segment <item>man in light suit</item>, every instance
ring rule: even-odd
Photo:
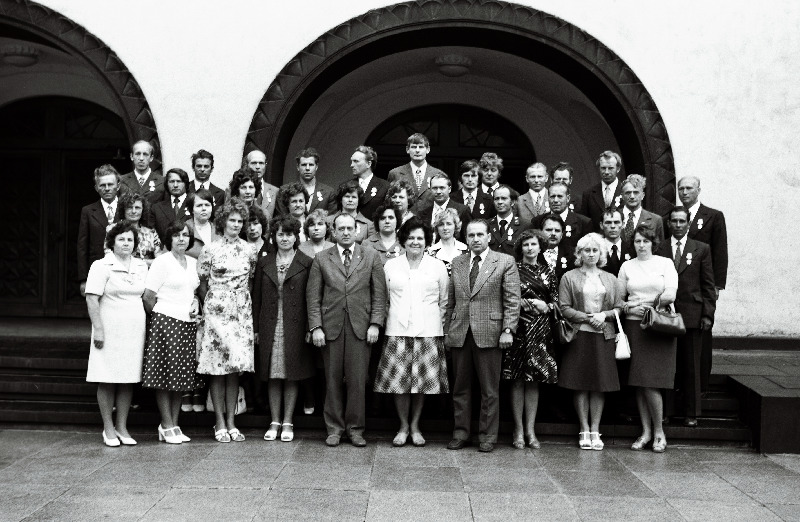
[[[189,211],[186,206],[187,202],[187,197],[186,188],[190,183],[188,173],[180,168],[173,168],[168,171],[165,177],[168,193],[168,197],[151,205],[147,222],[148,226],[155,229],[162,243],[165,244],[165,234],[168,227],[178,219],[185,220],[191,217]]]
[[[542,163],[534,163],[527,168],[525,179],[530,189],[520,196],[516,205],[516,212],[522,224],[526,226],[532,225],[536,217],[549,212],[549,197],[546,185],[548,180],[547,167]]]
[[[578,240],[593,230],[589,218],[573,211],[570,207],[571,197],[569,188],[566,184],[559,182],[555,182],[548,188],[550,209],[552,213],[559,215],[564,222],[564,233],[563,240],[564,244],[574,250],[577,245]]]
[[[434,235],[436,235],[434,223],[439,214],[449,207],[455,209],[461,222],[461,230],[458,236],[463,238],[466,229],[466,225],[471,221],[471,215],[469,209],[464,205],[454,201],[450,198],[451,186],[451,180],[445,173],[436,173],[430,182],[430,191],[434,195],[431,204],[418,211],[417,216],[425,223],[431,226],[434,231]]]
[[[455,425],[452,439],[447,449],[458,450],[470,443],[472,400],[471,393],[473,372],[477,373],[481,394],[481,403],[479,425],[479,451],[491,452],[496,444],[499,425],[499,388],[501,369],[502,350],[510,347],[518,324],[520,300],[520,280],[515,260],[510,256],[488,249],[489,228],[484,220],[474,220],[467,226],[467,243],[471,252],[457,257],[453,261],[445,323],[445,345],[451,349],[454,379],[453,394]]]
[[[77,264],[80,293],[84,297],[87,276],[92,263],[104,257],[104,250],[106,234],[108,225],[113,223],[117,212],[118,202],[117,197],[120,185],[120,175],[113,166],[106,164],[94,169],[94,178],[95,188],[101,199],[82,208],[81,213],[77,238]]]
[[[663,221],[661,217],[644,209],[642,205],[646,183],[645,178],[637,174],[631,174],[626,179],[622,185],[622,199],[625,205],[622,207],[623,219],[623,231],[622,235],[623,241],[628,242],[632,239],[635,228],[640,225],[644,224],[651,228],[658,238],[664,237]]]
[[[202,189],[208,190],[211,194],[213,198],[213,204],[215,208],[219,208],[224,204],[225,198],[225,191],[210,182],[210,177],[214,167],[214,159],[213,154],[201,148],[199,151],[193,154],[191,158],[195,179],[187,187],[186,193],[190,194]]]
[[[514,214],[514,210],[520,195],[509,186],[501,184],[493,191],[493,197],[495,212],[495,217],[488,221],[489,235],[489,248],[494,251],[501,252],[514,257],[515,253],[515,244],[520,233],[524,230],[532,228],[532,225],[524,223],[519,217]]]
[[[686,334],[677,338],[677,369],[675,383],[681,393],[685,426],[697,427],[697,418],[701,413],[701,372],[702,332],[710,330],[713,324],[716,304],[716,293],[711,251],[707,244],[692,239],[687,236],[689,225],[689,212],[684,206],[677,206],[670,211],[668,223],[671,234],[670,239],[662,242],[656,254],[673,259],[679,277],[675,308],[682,316],[686,329]]]
[[[700,180],[694,176],[687,176],[680,179],[678,183],[678,196],[682,204],[689,211],[689,225],[688,236],[692,239],[708,244],[711,250],[712,264],[714,273],[715,289],[715,300],[719,299],[719,292],[725,288],[727,278],[728,256],[727,232],[724,214],[720,211],[706,206],[699,202],[700,186]],[[701,383],[703,391],[707,391],[712,365],[712,327],[702,331],[703,345],[701,360]]]
[[[319,166],[320,156],[316,149],[310,147],[300,151],[295,158],[298,175],[298,180],[303,186],[308,196],[306,207],[307,214],[319,208],[327,211],[329,215],[333,215],[337,210],[336,193],[332,187],[317,181],[316,176]],[[283,202],[282,192],[279,192],[277,207],[278,215],[285,215],[289,213]],[[280,187],[282,191],[292,183],[288,183]]]
[[[160,171],[152,170],[150,165],[154,157],[154,148],[150,143],[144,140],[139,140],[133,144],[130,156],[135,170],[120,176],[120,190],[124,193],[129,191],[146,196],[151,204],[163,199],[165,195],[164,178]]]
[[[328,435],[325,442],[329,446],[338,446],[341,436],[346,435],[355,447],[366,446],[363,436],[365,425],[365,389],[370,356],[370,345],[377,341],[380,328],[383,324],[387,297],[385,277],[378,251],[355,244],[355,218],[346,214],[338,214],[333,221],[336,245],[317,254],[311,268],[307,285],[307,310],[313,345],[322,349],[326,381],[326,395],[323,412]],[[346,402],[343,390],[343,381],[346,388]]]
[[[456,202],[465,205],[470,211],[472,219],[488,219],[494,217],[494,209],[492,197],[479,188],[481,181],[478,162],[475,160],[466,160],[460,166],[460,172],[461,190],[451,193],[451,198]],[[466,227],[462,225],[462,234],[465,233]]]
[[[618,176],[622,166],[622,159],[618,153],[611,151],[604,151],[597,159],[596,164],[602,181],[584,193],[578,212],[583,215],[589,217],[594,231],[600,233],[600,224],[603,211],[608,207],[617,207],[621,206],[622,195],[621,190],[621,183]]]
[[[569,209],[578,212],[580,211],[582,199],[581,194],[573,191],[572,187],[574,168],[567,162],[559,162],[550,169],[550,180],[551,184],[560,182],[566,184],[570,189],[570,198]]]
[[[412,186],[414,193],[415,207],[409,210],[418,215],[417,211],[431,205],[433,200],[433,195],[429,189],[431,180],[436,174],[445,174],[440,170],[427,164],[426,159],[431,150],[428,138],[423,133],[415,133],[408,137],[406,151],[410,158],[411,162],[392,169],[389,173],[387,178],[389,183],[401,179],[406,181]]]
[[[267,163],[265,154],[258,150],[254,150],[247,154],[245,159],[246,167],[262,182],[261,198],[260,202],[257,202],[268,219],[272,219],[275,212],[279,188],[267,182],[264,178]]]
[[[372,219],[377,208],[382,205],[386,197],[389,186],[388,182],[374,175],[373,170],[377,162],[377,153],[370,147],[363,145],[356,147],[351,157],[351,170],[354,177],[363,191],[358,210],[368,219]]]

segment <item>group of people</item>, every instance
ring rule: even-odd
[[[510,382],[514,448],[541,447],[535,431],[540,382],[573,391],[581,449],[604,449],[599,429],[606,393],[632,387],[643,431],[631,449],[662,452],[667,447],[662,422],[666,415],[683,415],[686,426],[696,425],[710,367],[710,336],[718,290],[724,288],[728,257],[723,214],[699,204],[700,180],[687,176],[678,181],[680,204],[663,218],[642,208],[646,179],[634,173],[620,180],[622,159],[608,150],[596,160],[601,182],[573,202],[571,166],[532,164],[525,175],[530,190],[522,195],[501,182],[503,159],[490,152],[461,164],[457,189],[448,175],[426,163],[431,144],[423,134],[413,134],[407,140],[408,163],[392,170],[386,181],[373,174],[378,155],[368,146],[358,146],[351,155],[352,178],[334,189],[316,180],[320,157],[312,147],[297,154],[298,181],[277,188],[263,180],[267,159],[261,151],[250,151],[224,191],[209,182],[214,157],[204,149],[191,156],[195,179],[177,167],[162,176],[150,169],[154,149],[146,142],[136,142],[131,155],[135,171],[121,176],[108,164],[95,169],[95,185],[101,201],[83,208],[79,237],[79,270],[93,328],[87,381],[96,382],[106,445],[134,444],[126,424],[134,382],[155,390],[160,416],[159,439],[172,444],[189,441],[179,427],[179,411],[203,406],[206,384],[215,415],[214,436],[220,443],[245,440],[235,424],[241,374],[252,373],[266,385],[271,421],[263,439],[293,441],[293,416],[299,397],[313,394],[308,382],[322,366],[325,382],[324,417],[329,447],[346,438],[355,446],[365,446],[366,388],[393,396],[400,424],[393,445],[425,445],[419,423],[426,395],[452,393],[455,426],[448,449],[458,450],[471,443],[473,378],[480,387],[479,451],[491,452],[498,440],[501,379]],[[688,333],[678,338],[651,334],[638,327],[646,307],[673,305],[683,316]],[[615,357],[616,324],[621,324],[631,344],[630,364],[619,365]],[[561,343],[554,334],[558,315],[578,329],[573,341]],[[378,365],[369,366],[376,346]]]

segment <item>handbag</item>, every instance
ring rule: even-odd
[[[652,307],[645,307],[644,314],[640,326],[644,330],[670,336],[681,336],[686,333],[686,329],[681,314],[676,312],[673,305],[661,307],[660,302],[661,293],[654,300]]]
[[[559,343],[566,344],[570,342],[574,339],[577,332],[577,328],[565,318],[563,316],[558,306],[557,305],[553,307],[554,325],[556,331],[555,336]]]
[[[614,312],[618,329],[615,340],[615,358],[618,360],[630,359],[631,355],[630,347],[628,339],[622,328],[621,322],[617,310],[614,308]]]
[[[245,393],[243,387],[239,386],[237,397],[237,401],[235,410],[234,414],[237,415],[246,412],[247,406],[246,407]],[[212,402],[210,390],[207,395],[206,406],[206,411],[214,412],[213,402]],[[225,413],[224,409],[222,413]]]

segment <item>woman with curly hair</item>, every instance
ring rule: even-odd
[[[358,205],[363,192],[357,181],[353,179],[339,185],[336,200],[338,207],[338,212],[328,217],[328,223],[331,229],[334,230],[333,222],[338,214],[347,214],[353,216],[356,222],[355,235],[355,242],[361,244],[368,237],[371,227],[371,223],[362,213],[358,211]]]
[[[281,200],[283,207],[287,209],[287,214],[296,219],[300,225],[299,238],[300,242],[304,242],[308,239],[304,231],[304,224],[306,219],[307,207],[309,196],[304,187],[300,182],[296,182],[283,187],[280,192]]]
[[[244,168],[236,171],[233,176],[229,184],[229,188],[230,198],[238,198],[250,208],[254,205],[261,206],[261,198],[262,184],[260,179],[248,169]]]
[[[405,180],[396,180],[389,185],[385,199],[385,203],[391,203],[397,209],[401,216],[401,220],[398,227],[404,223],[410,218],[415,215],[408,210],[416,203],[413,186]]]
[[[115,223],[122,219],[129,221],[135,226],[137,235],[137,249],[132,253],[133,257],[144,260],[148,267],[150,266],[155,257],[163,253],[163,247],[157,232],[153,229],[142,225],[142,217],[149,215],[150,204],[147,198],[136,192],[128,192],[120,196]],[[108,248],[106,248],[106,254],[112,251]]]

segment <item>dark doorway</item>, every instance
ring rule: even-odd
[[[80,317],[86,315],[85,303],[78,290],[76,255],[77,234],[81,207],[99,198],[93,188],[93,169],[102,164],[111,163],[122,173],[130,169],[129,141],[122,119],[106,109],[86,101],[61,97],[40,97],[13,103],[0,109],[0,163],[3,167],[4,189],[0,195],[0,223],[6,224],[6,231],[0,239],[0,311],[1,315]]]
[[[455,187],[460,174],[459,167],[462,162],[469,159],[479,160],[483,152],[494,152],[503,159],[504,167],[501,182],[509,184],[519,191],[527,190],[525,175],[526,167],[536,161],[534,148],[523,132],[515,125],[499,115],[478,107],[455,104],[441,104],[419,107],[401,112],[382,122],[367,138],[366,144],[374,148],[378,154],[378,163],[375,173],[385,179],[392,168],[410,161],[405,149],[407,137],[417,132],[427,136],[431,143],[431,152],[427,160],[431,165],[444,171],[452,178]]]

